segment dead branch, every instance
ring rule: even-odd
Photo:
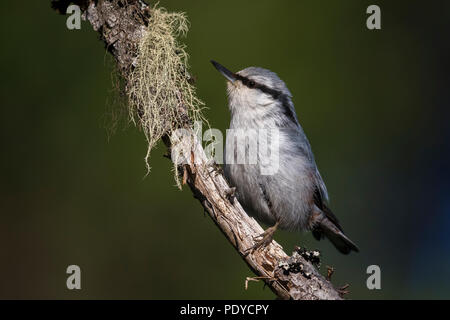
[[[248,253],[248,249],[255,245],[254,239],[264,231],[258,223],[245,212],[237,200],[232,196],[233,192],[222,175],[213,164],[209,163],[200,142],[190,139],[185,139],[180,142],[184,146],[183,150],[190,150],[191,154],[186,157],[191,160],[179,170],[184,170],[183,181],[188,184],[194,195],[200,202],[215,223],[251,269],[258,276],[247,280],[262,279],[280,299],[302,299],[306,300],[325,299],[341,299],[339,292],[316,269],[313,264],[296,251],[290,257],[285,253],[280,245],[274,241],[265,248]],[[140,0],[85,0],[71,1],[61,0],[52,2],[52,7],[64,14],[67,6],[71,3],[79,5],[83,13],[83,18],[91,24],[94,30],[98,31],[108,50],[114,57],[126,83],[128,71],[133,67],[139,42],[145,32],[149,17],[151,12],[147,4]],[[170,150],[170,141],[167,137],[163,140]]]

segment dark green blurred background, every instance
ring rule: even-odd
[[[289,253],[296,244],[323,251],[322,273],[329,264],[337,269],[332,281],[337,285],[351,284],[349,297],[355,299],[450,298],[450,178],[449,174],[450,150],[448,77],[450,1],[234,1],[170,1],[159,2],[170,10],[187,12],[191,22],[191,30],[186,38],[192,71],[197,77],[198,94],[208,105],[206,115],[212,127],[226,130],[229,121],[224,80],[208,62],[213,59],[236,71],[252,65],[272,69],[286,82],[292,93],[299,118],[312,144],[320,170],[328,186],[332,206],[350,237],[360,246],[361,253],[341,256],[328,241],[316,242],[310,234],[279,233],[275,237]],[[113,63],[90,25],[83,21],[81,31],[68,31],[65,18],[51,10],[49,1],[1,1],[1,99],[0,298],[83,298],[207,299],[226,298],[275,298],[261,283],[251,283],[248,291],[244,291],[244,279],[252,274],[188,190],[178,191],[174,184],[170,162],[162,156],[166,149],[161,145],[152,154],[150,175],[146,177],[144,161],[146,143],[143,134],[124,120],[114,135],[108,137],[111,105],[116,99],[111,78]],[[366,7],[371,4],[379,4],[382,11],[382,31],[369,31],[366,27]],[[69,291],[66,287],[66,267],[71,264],[80,265],[82,272],[82,290]],[[369,291],[366,287],[366,267],[372,264],[380,265],[382,273],[382,290]]]

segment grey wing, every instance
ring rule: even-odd
[[[315,176],[315,177],[317,188],[319,191],[323,201],[327,203],[328,203],[329,199],[328,193],[327,190],[325,183],[324,183],[319,171],[316,165]]]
[[[299,153],[306,157],[309,161],[314,171],[313,178],[322,198],[327,202],[329,199],[327,189],[324,183],[320,173],[315,162],[315,158],[309,141],[304,133],[300,125],[300,127],[296,137],[300,138],[296,140],[296,145]]]
[[[342,228],[337,218],[333,213],[327,206],[328,202],[328,193],[325,185],[319,172],[316,167],[316,187],[314,191],[314,203],[326,216],[329,220],[335,224],[337,228],[343,232]],[[321,231],[317,230],[313,230],[312,233],[314,237],[318,240],[323,239],[324,235]]]

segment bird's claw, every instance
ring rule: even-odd
[[[236,187],[231,187],[233,188],[229,188],[225,190],[225,196],[230,202],[234,202],[236,190]]]
[[[255,242],[255,244],[248,249],[247,250],[247,254],[253,253],[255,251],[261,248],[265,248],[267,246],[272,242],[273,238],[273,236],[277,228],[278,224],[276,224],[276,225],[269,228],[259,235],[255,237],[252,238]]]

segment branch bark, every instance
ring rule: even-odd
[[[316,269],[312,263],[297,250],[289,257],[278,243],[273,241],[266,247],[247,254],[249,249],[255,244],[254,239],[264,231],[261,227],[253,218],[249,217],[237,200],[233,196],[232,191],[218,168],[208,160],[199,141],[189,139],[185,139],[180,142],[183,150],[189,150],[190,154],[184,156],[192,161],[182,167],[185,171],[185,181],[211,218],[234,247],[242,258],[257,276],[247,280],[262,279],[280,299],[301,299],[305,300],[328,299],[337,300],[341,299],[339,292]],[[100,35],[110,53],[115,57],[119,70],[122,70],[126,80],[126,71],[133,67],[139,42],[145,31],[150,13],[148,5],[140,0],[123,0],[119,1],[103,0],[82,0],[74,1],[61,0],[52,2],[52,7],[61,13],[65,13],[67,6],[71,3],[79,5],[85,18]],[[165,137],[164,141],[170,151],[170,144],[169,139]]]

